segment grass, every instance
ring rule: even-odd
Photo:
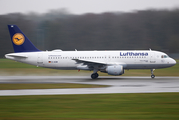
[[[55,89],[70,88],[94,88],[107,87],[107,85],[95,85],[85,84],[81,84],[65,83],[50,83],[52,84],[46,83],[13,83],[15,84],[7,83],[4,83],[0,84],[0,90],[9,90],[24,89]]]
[[[0,75],[6,76],[7,75],[57,75],[64,75],[66,76],[71,75],[75,75],[79,76],[83,75],[88,76],[93,72],[90,71],[82,71],[78,72],[77,70],[60,70],[50,69],[38,67],[31,65],[26,64],[17,62],[11,60],[5,59],[0,59]],[[169,68],[161,69],[156,69],[154,73],[155,73],[156,76],[179,76],[179,60],[177,60],[177,64],[174,66]],[[150,70],[126,70],[124,75],[122,76],[150,76]],[[109,74],[99,72],[100,77],[101,76],[105,76]]]
[[[38,119],[41,120],[52,120],[56,119],[67,120],[122,120],[127,120],[132,119],[136,120],[140,119],[141,120],[145,119],[156,120],[179,120],[179,93],[149,93],[147,94],[113,94],[91,95],[69,95],[37,96],[16,96],[0,97],[0,120],[23,120],[21,119],[30,120]]]

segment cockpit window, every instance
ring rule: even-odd
[[[166,55],[162,55],[161,58],[168,58],[168,56]]]

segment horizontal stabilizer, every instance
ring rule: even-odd
[[[7,58],[11,57],[20,58],[27,58],[29,57],[25,55],[15,54],[6,54],[5,57]]]

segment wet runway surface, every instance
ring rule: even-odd
[[[73,94],[95,94],[116,93],[149,93],[170,92],[179,92],[179,77],[156,77],[155,79],[151,79],[150,77],[136,77],[110,76],[101,76],[97,79],[93,80],[88,76],[0,76],[0,84],[7,83],[72,83],[87,84],[106,85],[110,85],[110,87],[100,88],[80,88],[60,89],[41,89],[11,90],[0,90],[0,96],[9,96],[30,95],[54,95]]]

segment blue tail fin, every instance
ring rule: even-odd
[[[41,51],[37,49],[31,42],[23,33],[16,25],[8,25],[9,33],[10,31],[11,40],[13,45],[14,51],[14,52],[18,53],[16,52],[34,52]]]

